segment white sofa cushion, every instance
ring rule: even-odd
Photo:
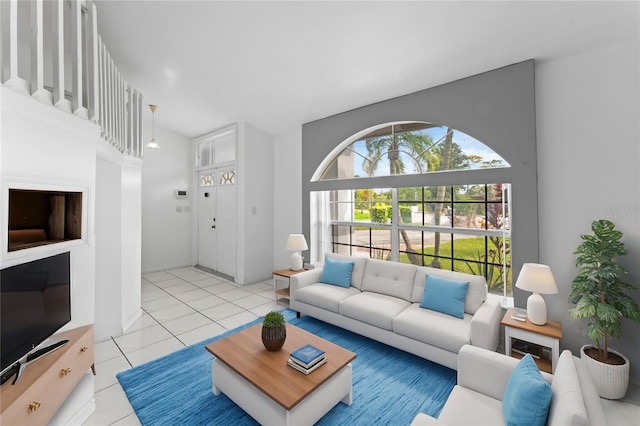
[[[326,257],[336,260],[341,261],[345,261],[354,262],[354,264],[351,276],[351,286],[352,286],[358,289],[362,289],[362,282],[365,268],[368,258],[360,257],[347,256],[333,253],[326,253]]]
[[[569,425],[573,426],[584,425],[589,425],[589,422],[584,402],[582,389],[573,356],[570,351],[566,350],[560,354],[551,385],[552,397],[547,424],[550,426],[555,425]]]
[[[339,313],[339,306],[341,301],[360,292],[357,288],[351,287],[346,288],[324,283],[316,283],[300,288],[296,292],[296,302],[301,302],[309,304],[332,312]]]
[[[340,314],[345,316],[377,327],[383,329],[391,331],[393,327],[393,319],[411,304],[404,300],[395,297],[371,292],[363,292],[343,300],[340,304]]]
[[[484,277],[457,272],[448,270],[444,270],[430,267],[418,267],[415,274],[413,289],[410,301],[416,303],[421,301],[424,291],[426,280],[426,274],[430,275],[456,281],[469,281],[469,286],[466,294],[464,308],[465,313],[473,315],[487,298],[487,290],[486,281]]]
[[[449,426],[487,425],[496,426],[504,425],[501,401],[497,400],[478,392],[456,385],[449,396],[446,403],[438,417],[438,421]]]
[[[363,280],[362,290],[396,297],[404,300],[410,303],[414,284],[414,280],[417,267],[412,265],[375,259],[368,259],[365,268]]]
[[[464,344],[470,344],[470,332],[472,315],[464,314],[464,319],[459,319],[446,314],[426,309],[420,307],[418,303],[414,303],[397,315],[393,321],[393,331],[398,334],[444,349],[450,352],[457,353]]]

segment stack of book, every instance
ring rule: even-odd
[[[326,363],[325,351],[319,349],[314,346],[307,344],[291,353],[287,364],[291,367],[305,374],[308,374],[315,370],[322,365]]]
[[[512,352],[514,352],[522,355],[531,354],[532,357],[536,359],[540,359],[542,355],[542,347],[538,345],[525,342],[520,340],[514,339],[512,343]]]

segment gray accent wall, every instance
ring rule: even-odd
[[[580,234],[589,234],[592,221],[600,218],[611,220],[624,235],[623,240],[629,254],[618,259],[629,272],[625,280],[636,285],[640,284],[640,41],[637,30],[634,39],[597,48],[588,51],[544,61],[536,61],[536,99],[539,237],[541,262],[551,267],[559,290],[558,294],[545,296],[549,318],[562,322],[563,337],[560,343],[561,349],[569,349],[577,356],[582,345],[593,343],[586,335],[588,321],[571,319],[567,310],[573,306],[568,301],[571,284],[577,273],[574,251],[581,241]],[[631,362],[631,380],[640,385],[640,323],[624,320],[622,337],[609,339],[610,347],[625,354]],[[627,293],[640,304],[640,290]]]
[[[534,60],[529,60],[498,69],[371,105],[305,124],[302,128],[302,210],[303,232],[310,242],[310,192],[335,189],[404,186],[427,186],[469,183],[512,183],[512,261],[514,282],[524,262],[538,262],[538,226]],[[398,121],[425,121],[459,130],[490,146],[510,164],[510,168],[457,171],[419,175],[390,176],[371,179],[358,179],[311,182],[311,178],[318,167],[334,148],[356,133],[373,126]],[[528,293],[513,289],[517,306],[525,306]]]

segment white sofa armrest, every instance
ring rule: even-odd
[[[290,284],[290,308],[296,310],[296,291],[301,288],[318,282],[321,276],[322,272],[322,268],[315,268],[298,274],[292,275],[289,282]]]
[[[460,350],[458,354],[457,384],[461,386],[488,396],[501,401],[508,381],[513,370],[520,360],[506,355],[469,345],[464,345]],[[551,383],[553,376],[545,372],[541,372],[542,376],[547,382]]]
[[[470,341],[472,345],[493,351],[497,348],[500,338],[500,323],[502,316],[502,310],[498,301],[488,297],[472,317],[470,329]]]
[[[576,370],[580,384],[582,396],[590,425],[599,425],[606,426],[607,422],[605,414],[603,410],[601,398],[600,397],[597,388],[589,371],[582,359],[574,357],[574,359]]]
[[[460,350],[458,354],[458,358],[457,381],[459,385],[501,401],[509,378],[512,372],[519,360],[496,352],[469,345],[464,345]]]

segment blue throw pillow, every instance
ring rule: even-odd
[[[320,278],[320,282],[339,286],[347,288],[350,287],[350,283],[354,262],[346,261],[339,261],[326,257],[322,273]]]
[[[545,425],[550,405],[552,394],[551,386],[543,378],[531,355],[527,354],[522,358],[514,369],[507,383],[502,402],[503,417],[506,426],[541,426]]]
[[[451,280],[427,275],[423,296],[419,307],[438,311],[462,319],[464,318],[464,303],[469,282]]]

